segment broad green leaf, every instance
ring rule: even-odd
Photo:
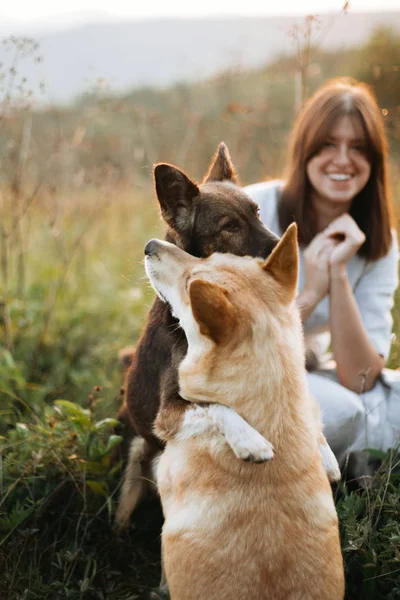
[[[122,469],[124,462],[125,461],[121,460],[114,466],[112,468],[109,472],[109,476],[112,477],[118,472]]]
[[[4,361],[9,368],[14,368],[15,366],[15,362],[13,356],[9,350],[5,349],[2,353],[3,355]]]
[[[53,403],[60,408],[62,412],[66,415],[68,420],[76,425],[79,425],[82,429],[86,429],[91,426],[90,415],[90,411],[81,407],[81,406],[75,403],[65,400],[57,400]]]
[[[69,416],[79,416],[90,417],[90,411],[86,409],[75,403],[71,402],[67,400],[57,400],[53,403],[61,408],[64,413]]]
[[[121,443],[123,439],[122,436],[116,435],[111,435],[108,440],[107,447],[107,452],[111,451],[112,449],[116,447]]]
[[[120,421],[116,419],[112,418],[106,418],[102,420],[95,423],[93,427],[93,431],[97,432],[107,428],[108,427],[112,428],[113,427],[117,427],[115,426],[120,425]]]
[[[92,480],[89,480],[86,482],[92,491],[99,495],[106,497],[108,496],[108,489],[105,483]]]

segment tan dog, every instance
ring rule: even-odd
[[[344,597],[344,578],[336,512],[330,487],[318,447],[321,429],[307,391],[301,321],[295,303],[298,270],[296,227],[292,225],[267,260],[216,254],[207,259],[194,258],[171,244],[154,240],[146,245],[146,271],[159,296],[169,302],[187,337],[189,351],[178,369],[181,397],[196,404],[178,417],[169,407],[159,412],[156,423],[156,434],[168,442],[158,466],[158,481],[165,517],[162,539],[164,566],[172,600],[340,600]],[[272,456],[272,444],[275,450],[275,459],[259,465],[235,459],[231,450],[239,457],[266,460]]]

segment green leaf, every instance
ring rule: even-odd
[[[90,579],[86,577],[81,583],[80,587],[80,591],[83,593],[87,591],[89,587],[90,583]]]
[[[101,459],[101,463],[104,467],[109,468],[111,462],[111,458],[109,454],[104,454]]]
[[[92,480],[88,480],[86,483],[90,488],[93,492],[104,497],[108,497],[108,489],[105,483]]]
[[[107,452],[109,452],[116,447],[121,443],[123,439],[122,436],[116,435],[111,435],[108,440],[107,447]]]
[[[2,353],[6,366],[10,368],[14,368],[15,366],[15,362],[13,356],[9,350],[5,349]]]
[[[110,518],[112,517],[113,509],[113,505],[112,503],[111,496],[108,495],[107,500],[106,498],[108,513]]]
[[[102,420],[95,423],[93,427],[93,431],[96,432],[100,431],[109,427],[111,428],[121,424],[120,423],[117,419],[111,418],[106,418]]]
[[[84,409],[79,405],[75,403],[65,400],[57,400],[53,403],[58,406],[67,417],[69,421],[75,424],[79,425],[84,428],[89,428],[91,424],[90,417],[90,410]]]
[[[121,460],[111,468],[109,472],[109,476],[112,477],[122,469],[124,462],[125,461]]]
[[[90,418],[88,416],[84,415],[80,415],[76,416],[68,416],[68,421],[78,426],[83,432],[88,433],[86,430],[90,428],[91,424]]]
[[[384,459],[386,457],[386,453],[382,451],[374,449],[368,449],[370,448],[366,449],[366,453],[367,451],[372,457],[380,459]]]
[[[9,528],[9,530],[6,534],[0,541],[0,546],[2,546],[17,528],[33,513],[35,509],[35,504],[30,507],[21,507],[18,502],[13,508],[9,516],[2,520],[2,528],[7,529]]]

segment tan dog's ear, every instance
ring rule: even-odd
[[[174,230],[181,235],[185,235],[191,229],[194,216],[193,198],[199,194],[199,188],[186,174],[174,166],[165,163],[161,163],[154,166],[154,178],[157,197],[159,201],[163,218],[168,225]]]
[[[270,255],[262,266],[264,270],[271,274],[273,278],[283,286],[285,291],[284,297],[288,303],[292,301],[296,295],[298,278],[298,255],[297,232],[297,225],[293,222],[288,228]]]
[[[202,280],[194,280],[189,287],[189,296],[193,314],[199,326],[201,334],[211,339],[217,344],[222,344],[226,339],[230,338],[237,322],[236,315],[236,310],[227,297],[227,291],[222,287],[217,284]]]
[[[238,182],[237,176],[230,157],[229,152],[225,144],[221,142],[218,147],[217,151],[212,160],[207,173],[202,182],[206,183],[214,181],[222,181],[227,180],[237,184]]]

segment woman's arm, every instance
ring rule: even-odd
[[[384,359],[377,351],[370,340],[362,322],[358,307],[347,274],[345,266],[340,265],[340,267],[331,267],[330,294],[330,318],[332,351],[336,361],[338,378],[341,384],[358,394],[370,390],[384,367]]]
[[[372,388],[384,365],[390,344],[391,322],[390,312],[393,302],[393,295],[397,285],[397,245],[395,241],[391,250],[387,256],[369,265],[354,294],[347,276],[346,264],[362,244],[365,237],[351,217],[346,214],[335,221],[324,231],[327,236],[343,236],[343,241],[339,243],[330,256],[330,318],[332,350],[336,361],[339,381],[346,387],[357,393],[361,393]]]

